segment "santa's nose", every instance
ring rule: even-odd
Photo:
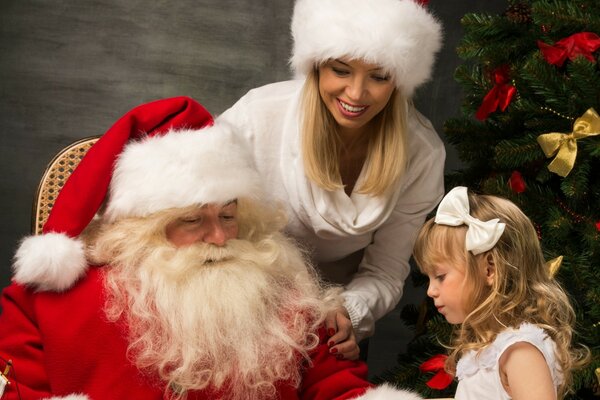
[[[215,223],[208,226],[202,238],[203,243],[211,244],[219,246],[224,246],[227,238],[225,231],[219,223]]]

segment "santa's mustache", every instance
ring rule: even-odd
[[[183,247],[175,248],[171,246],[163,247],[157,256],[168,263],[164,266],[170,269],[172,273],[180,274],[208,268],[226,268],[229,266],[239,265],[246,262],[259,252],[253,244],[246,240],[232,239],[227,242],[224,246],[220,246],[204,243],[197,243]]]
[[[216,264],[220,262],[237,258],[238,254],[238,250],[236,246],[230,243],[229,245],[221,246],[211,245],[213,244],[198,243],[200,244],[193,244],[188,250],[189,253],[197,255],[195,259],[199,264],[204,265]]]

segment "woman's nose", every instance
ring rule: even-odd
[[[356,76],[350,83],[346,88],[346,92],[349,99],[353,101],[358,103],[363,97],[366,85],[365,86],[364,78],[360,76]]]

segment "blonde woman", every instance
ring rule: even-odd
[[[444,146],[429,121],[414,108],[411,99],[416,88],[430,78],[436,53],[441,45],[441,25],[421,4],[410,0],[349,0],[342,3],[335,0],[296,0],[292,23],[294,46],[291,62],[297,79],[253,89],[216,120],[228,120],[252,145],[256,165],[270,193],[286,205],[289,221],[286,229],[308,252],[325,279],[345,285],[344,306],[329,315],[327,323],[330,351],[338,356],[353,359],[359,356],[358,341],[373,334],[375,322],[393,309],[401,298],[404,282],[409,272],[408,263],[416,232],[443,195]]]
[[[577,349],[571,344],[575,315],[567,295],[547,270],[534,226],[516,205],[506,199],[469,193],[466,187],[457,187],[450,191],[440,203],[435,217],[427,222],[420,232],[415,245],[414,256],[422,272],[429,276],[428,294],[433,300],[438,311],[452,324],[457,324],[446,368],[460,380],[454,397],[458,400],[514,399],[543,400],[562,398],[570,386],[573,369],[581,366],[588,356],[586,348]]]

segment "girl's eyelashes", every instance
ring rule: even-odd
[[[440,282],[442,282],[445,278],[446,274],[438,274],[440,275],[436,275],[435,278],[437,280]]]

